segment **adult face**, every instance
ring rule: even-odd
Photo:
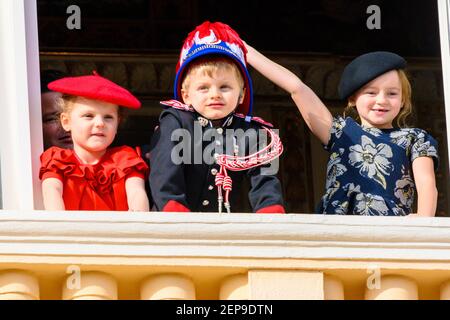
[[[66,132],[63,128],[61,124],[60,117],[61,111],[57,104],[57,99],[61,97],[61,93],[55,92],[46,92],[41,95],[42,115],[43,138],[44,142],[44,150],[50,147],[55,146],[62,148],[71,149],[73,146],[71,137],[70,132]]]

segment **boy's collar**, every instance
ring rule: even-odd
[[[160,104],[171,107],[177,109],[185,111],[194,112],[197,116],[198,114],[197,119],[203,127],[204,127],[208,126],[211,121],[211,125],[213,128],[212,122],[218,122],[220,127],[230,127],[233,121],[233,117],[235,114],[235,110],[225,117],[221,119],[215,120],[211,120],[205,117],[204,117],[199,113],[191,106],[183,103],[177,100],[171,99],[173,100],[161,101],[160,100]]]
[[[220,127],[225,128],[231,126],[231,125],[233,121],[233,117],[235,112],[234,111],[225,117],[220,119],[214,120],[207,119],[207,118],[202,116],[200,113],[196,112],[199,116],[198,115],[197,119],[202,127],[206,127],[209,125],[212,127]]]

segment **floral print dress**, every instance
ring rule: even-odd
[[[368,215],[407,215],[412,212],[412,207],[415,197],[415,187],[412,169],[412,163],[416,158],[424,156],[433,158],[436,170],[438,164],[437,143],[435,139],[425,131],[417,128],[387,129],[370,128],[359,125],[356,121],[349,117],[345,118],[339,116],[333,119],[329,144],[323,147],[331,153],[327,167],[326,190],[317,209],[318,213],[331,214]]]

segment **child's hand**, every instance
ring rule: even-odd
[[[411,214],[407,215],[407,217],[416,218],[417,217],[421,217],[416,213],[409,213]]]
[[[411,214],[407,215],[407,217],[416,218],[426,218],[435,217],[433,216],[435,215],[431,216],[425,214],[415,213],[409,213]]]
[[[414,218],[421,217],[433,217],[435,216],[430,216],[417,213],[412,213],[407,216],[408,217]]]
[[[241,39],[247,52],[246,53],[247,61],[249,58],[249,56],[251,60],[253,54],[251,49],[253,49],[252,47],[248,45],[245,41]]]

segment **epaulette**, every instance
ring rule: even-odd
[[[171,107],[177,109],[185,111],[195,112],[194,108],[181,102],[177,100],[171,99],[173,100],[161,101],[160,100],[160,104]]]
[[[251,120],[259,123],[265,126],[273,128],[274,127],[273,124],[270,123],[259,117],[251,117]],[[235,113],[234,115],[240,118],[244,119],[248,118],[246,116],[240,113]]]

